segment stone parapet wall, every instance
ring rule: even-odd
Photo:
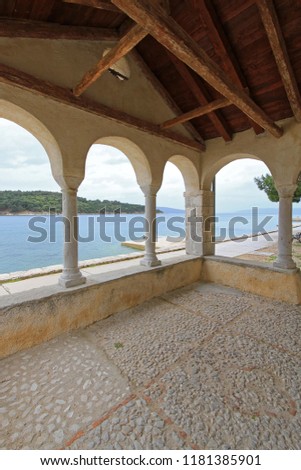
[[[211,282],[270,298],[274,300],[282,301],[294,304],[301,304],[301,275],[299,270],[284,270],[258,263],[215,256],[209,256],[204,258],[202,270],[202,280],[205,282]]]
[[[139,266],[107,272],[89,277],[86,285],[64,290],[58,286],[45,287],[28,291],[21,294],[0,297],[0,357],[4,357],[19,351],[49,340],[69,331],[84,327],[122,311],[141,304],[150,299],[201,280],[234,288],[272,299],[293,304],[301,304],[301,276],[299,270],[283,270],[256,263],[214,256],[202,257],[181,257],[165,262],[163,266],[147,269]]]
[[[109,316],[113,314],[141,304],[147,300],[173,290],[190,284],[200,279],[202,259],[192,257],[183,261],[167,263],[163,266],[152,269],[145,269],[141,267],[119,270],[89,278],[87,285],[69,289],[65,291],[58,286],[32,290],[22,294],[18,294],[0,299],[0,358],[46,341],[66,332],[84,327]]]

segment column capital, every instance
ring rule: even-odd
[[[195,190],[193,191],[185,191],[184,193],[184,197],[188,197],[186,198],[192,197],[192,198],[201,196],[202,194],[201,190]]]
[[[63,175],[55,175],[55,179],[56,181],[59,185],[61,189],[69,189],[67,188],[74,189],[78,189],[83,180],[83,177],[79,176],[68,176],[61,174]]]
[[[277,185],[276,188],[278,192],[280,198],[291,198],[293,197],[296,190],[297,186],[296,184],[290,184],[286,185]]]
[[[75,196],[77,195],[78,189],[70,188],[62,188],[61,191],[63,194],[67,194],[71,196]]]
[[[159,191],[160,187],[159,186],[151,185],[144,185],[140,187],[145,196],[156,196],[158,191]]]

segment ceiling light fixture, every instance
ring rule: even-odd
[[[129,65],[127,60],[123,57],[115,63],[109,68],[109,72],[115,77],[122,81],[124,81],[129,79],[131,74]],[[110,52],[111,48],[110,50],[109,48],[104,50],[103,56],[104,56]]]

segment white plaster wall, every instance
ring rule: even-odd
[[[2,63],[52,83],[71,89],[80,82],[85,73],[98,62],[106,48],[113,47],[115,43],[88,41],[56,40],[45,40],[17,38],[0,38],[0,55]],[[149,82],[142,74],[138,65],[132,59],[129,53],[127,57],[131,71],[131,78],[127,81],[121,81],[114,77],[107,71],[93,84],[85,91],[84,95],[110,107],[126,112],[131,115],[158,124],[176,116],[163,101],[158,93],[151,87]],[[183,126],[179,125],[172,130],[188,137],[192,137]]]

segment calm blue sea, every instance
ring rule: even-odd
[[[63,223],[58,221],[54,224],[53,219],[48,216],[38,218],[33,222],[33,216],[0,216],[0,273],[5,273],[24,270],[58,264],[62,264],[63,256]],[[79,242],[79,260],[85,260],[130,253],[134,250],[121,246],[120,236],[128,240],[132,236],[141,237],[143,233],[143,224],[141,216],[134,215],[123,215],[120,224],[112,223],[112,216],[106,216],[110,219],[104,224],[103,216],[97,220],[99,215],[92,216],[84,215],[79,215],[79,234],[83,240]],[[217,214],[216,233],[217,238],[223,237],[249,235],[258,232],[258,225],[267,217],[271,217],[264,226],[265,230],[269,231],[277,229],[278,219],[278,211],[277,207],[270,209],[260,209],[258,217],[249,210],[241,211],[237,213],[225,213]],[[184,212],[178,211],[157,215],[161,218],[158,225],[158,235],[178,237],[183,235],[184,224],[183,220]],[[296,207],[293,212],[295,217],[301,216],[301,208]],[[165,222],[161,221],[163,217],[167,218]],[[111,241],[102,241],[105,237]],[[99,235],[102,229],[102,236]]]

